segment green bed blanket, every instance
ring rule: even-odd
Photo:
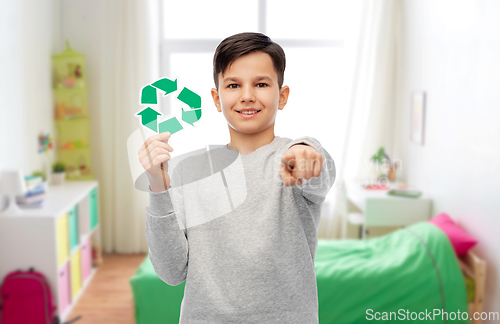
[[[469,323],[469,320],[457,320],[457,315],[467,311],[466,286],[455,253],[447,237],[439,228],[427,222],[422,222],[381,237],[374,238],[363,241],[351,240],[320,241],[315,260],[315,266],[318,288],[320,323],[352,323],[375,322],[395,322]],[[441,315],[444,311],[448,313],[448,320]],[[433,317],[428,313],[437,315],[440,310],[440,315]]]
[[[442,323],[469,323],[469,320],[458,320],[455,316],[467,311],[466,288],[454,251],[446,235],[433,224],[422,222],[381,237],[364,240],[319,240],[315,261],[315,266],[318,288],[320,324],[338,323],[389,322],[399,323],[404,321]],[[169,286],[157,277],[148,255],[130,280],[135,304],[136,324],[178,323],[185,282],[177,286]],[[448,313],[448,320],[442,315],[443,311]]]

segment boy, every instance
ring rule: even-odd
[[[152,135],[139,150],[139,158],[148,175],[150,183],[150,201],[146,211],[146,236],[149,247],[149,257],[158,276],[169,285],[177,285],[186,280],[184,296],[181,306],[180,323],[294,323],[301,324],[318,323],[318,300],[314,263],[321,206],[335,179],[335,166],[333,160],[316,139],[305,136],[294,140],[274,135],[274,125],[277,112],[285,107],[289,93],[289,86],[282,86],[285,67],[285,55],[281,47],[261,33],[241,33],[227,38],[218,45],[214,57],[214,80],[216,88],[212,88],[212,97],[218,111],[223,113],[227,121],[231,140],[227,147],[217,151],[220,155],[234,151],[239,152],[243,165],[247,190],[244,202],[228,213],[193,227],[181,229],[178,222],[189,217],[183,209],[174,208],[170,196],[170,180],[161,163],[168,161],[173,148],[168,144],[169,133]],[[184,205],[200,203],[184,198]],[[203,206],[207,211],[216,200]]]

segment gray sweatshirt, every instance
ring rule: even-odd
[[[294,140],[276,136],[272,142],[247,155],[236,154],[238,158],[234,161],[234,151],[224,147],[179,163],[171,177],[172,189],[157,193],[149,192],[150,201],[146,211],[146,236],[149,247],[149,257],[159,278],[167,284],[174,286],[186,281],[184,295],[181,305],[180,324],[223,323],[286,323],[309,324],[318,323],[318,298],[314,262],[317,246],[317,234],[322,203],[335,180],[336,171],[333,159],[315,138],[305,136]],[[291,187],[285,186],[279,176],[282,154],[295,143],[306,143],[322,154],[323,164],[320,176]],[[224,165],[220,172],[214,169],[214,165]]]

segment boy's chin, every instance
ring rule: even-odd
[[[258,125],[237,125],[231,126],[231,127],[235,133],[236,132],[243,135],[256,135],[265,131],[269,129],[269,127],[273,127],[273,125],[269,126],[263,125],[264,124],[260,124]]]

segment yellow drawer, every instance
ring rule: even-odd
[[[71,283],[72,299],[74,299],[80,290],[81,288],[81,258],[80,247],[78,247],[73,255],[72,255],[70,263],[71,273]]]
[[[68,214],[66,213],[57,219],[56,224],[57,249],[58,259],[58,267],[61,267],[69,256],[69,245]]]

